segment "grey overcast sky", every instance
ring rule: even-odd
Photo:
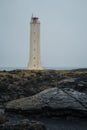
[[[27,67],[27,66],[29,59],[29,47],[30,21],[32,12],[34,16],[38,16],[40,20],[41,24],[41,57],[42,65],[45,67],[87,67],[87,0],[0,0],[0,67]]]

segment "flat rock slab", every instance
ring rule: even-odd
[[[19,110],[28,110],[26,111],[35,110],[43,110],[41,109],[48,107],[46,108],[57,109],[69,109],[78,110],[87,111],[87,94],[76,91],[72,89],[69,89],[65,88],[59,89],[56,87],[54,88],[47,89],[33,96],[19,99],[8,102],[6,106],[6,109]]]

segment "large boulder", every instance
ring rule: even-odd
[[[87,109],[87,94],[76,91],[72,89],[66,88],[58,88],[57,87],[53,88],[47,89],[33,96],[19,99],[18,100],[14,100],[7,103],[6,108],[8,111],[9,109],[16,110],[21,110],[34,111],[35,113],[35,110],[44,110],[44,108],[48,108],[53,110],[56,109],[70,109],[74,110],[85,111],[86,113]]]

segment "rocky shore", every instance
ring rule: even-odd
[[[22,130],[44,130],[46,129],[45,124],[42,123],[28,118],[33,118],[31,117],[38,118],[43,116],[46,117],[62,117],[66,118],[70,117],[75,119],[77,117],[80,119],[84,118],[83,119],[87,120],[87,69],[78,69],[76,70],[59,70],[61,71],[56,70],[52,70],[32,71],[26,70],[0,71],[0,130],[15,130],[13,129]]]

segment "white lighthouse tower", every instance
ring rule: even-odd
[[[42,70],[41,62],[40,57],[40,23],[38,19],[38,17],[33,17],[32,15],[30,25],[30,56],[29,59],[30,57],[29,61],[28,68],[30,70]]]

